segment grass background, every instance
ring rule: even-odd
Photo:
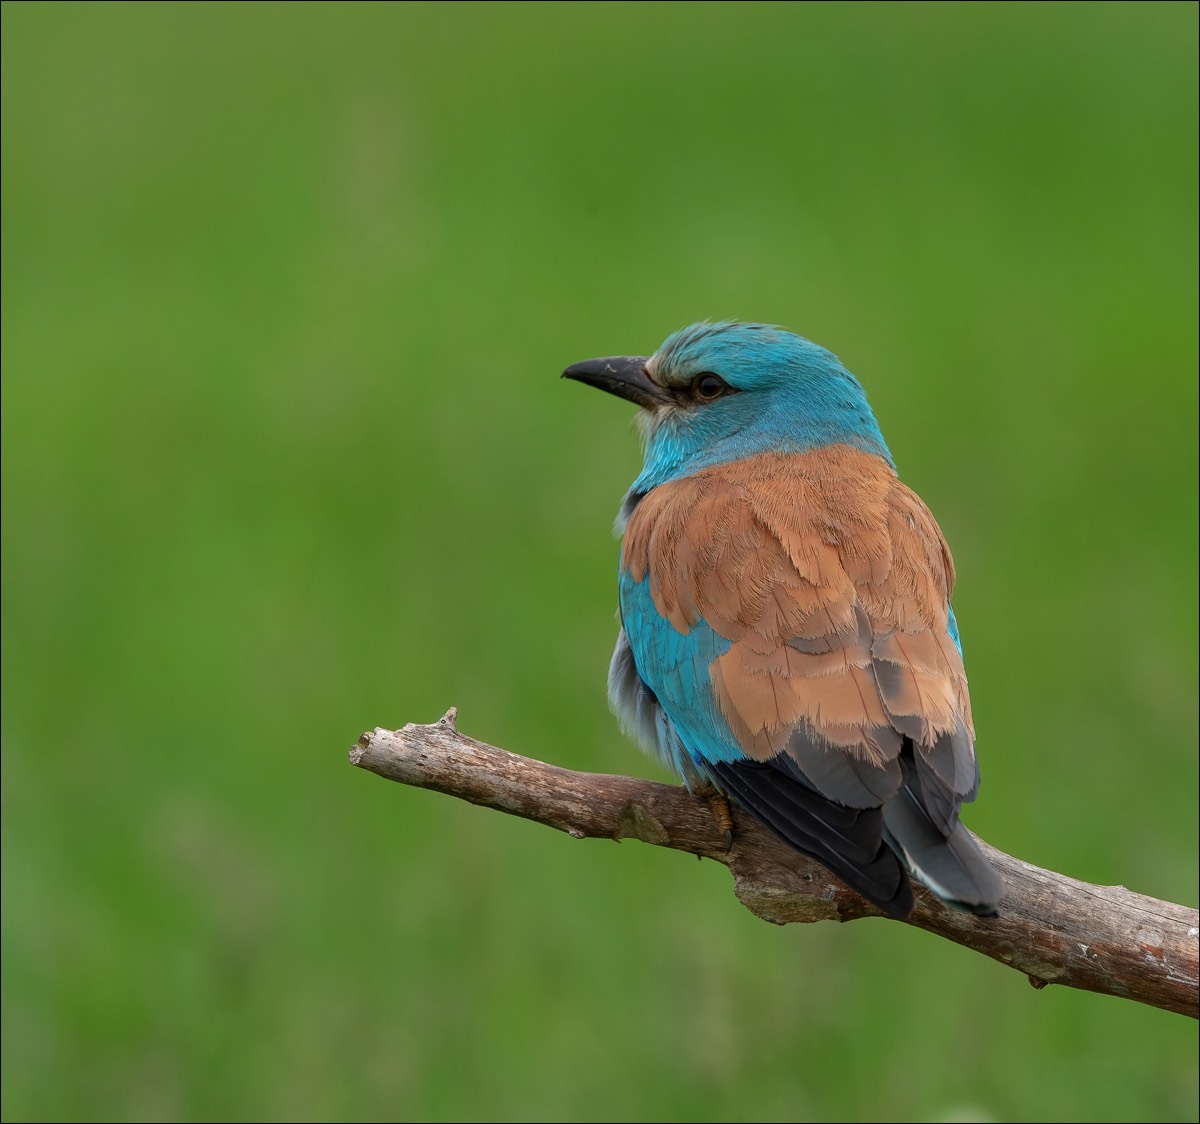
[[[671,330],[703,317],[778,321],[834,349],[866,385],[904,477],[934,508],[953,548],[985,782],[969,825],[1009,853],[1087,879],[1196,902],[1196,5],[1177,3],[304,4],[5,3],[3,16],[4,1118],[11,1120],[1196,1120],[1196,1024],[1108,997],[1031,987],[1016,973],[924,934],[884,922],[772,929],[739,908],[724,870],[642,846],[586,843],[354,772],[344,754],[363,728],[433,720],[454,703],[467,733],[574,768],[655,774],[607,715],[603,682],[615,627],[613,512],[640,462],[627,405],[556,379],[569,361],[652,350]]]

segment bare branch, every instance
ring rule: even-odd
[[[391,780],[444,793],[553,827],[577,838],[635,839],[712,859],[729,867],[738,899],[759,918],[779,924],[829,919],[845,921],[881,913],[821,866],[784,845],[752,819],[736,812],[735,842],[729,851],[709,805],[682,788],[620,776],[574,772],[507,752],[460,734],[453,708],[437,724],[365,733],[350,753],[350,763]],[[979,841],[1008,887],[997,918],[982,918],[949,909],[917,885],[915,910],[907,922],[991,957],[1026,974],[1036,988],[1052,983],[1118,996],[1197,1018],[1199,916],[1196,910],[1136,894],[1124,888],[1091,885],[1023,862]]]

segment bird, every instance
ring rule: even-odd
[[[645,446],[644,466],[621,502],[615,529],[621,538],[618,584],[620,628],[608,675],[608,701],[621,727],[697,792],[715,793],[741,808],[794,849],[818,861],[887,915],[905,919],[914,908],[913,877],[953,909],[994,916],[1005,886],[959,819],[961,806],[975,799],[980,781],[960,633],[950,601],[956,577],[951,553],[929,508],[901,480],[861,384],[830,351],[784,328],[747,321],[702,321],[671,334],[652,356],[605,357],[572,364],[562,375],[634,403]]]

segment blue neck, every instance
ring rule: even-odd
[[[630,492],[642,494],[661,484],[693,474],[705,468],[766,452],[801,453],[834,444],[845,444],[879,456],[894,468],[894,461],[859,384],[847,373],[844,378],[818,385],[781,388],[773,392],[774,401],[764,410],[761,403],[749,402],[750,395],[733,395],[693,413],[677,412],[649,420],[645,464]]]

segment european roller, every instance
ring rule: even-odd
[[[951,905],[984,915],[993,914],[1005,888],[959,820],[960,807],[976,797],[979,778],[968,688],[951,596],[955,578],[951,553],[929,509],[900,479],[861,385],[829,351],[790,332],[758,323],[699,323],[671,335],[653,356],[601,358],[572,365],[563,375],[634,402],[645,440],[645,464],[620,505],[619,631],[609,674],[609,701],[623,728],[695,788],[715,788],[797,850],[819,861],[884,912],[903,918],[913,909],[911,874]]]

